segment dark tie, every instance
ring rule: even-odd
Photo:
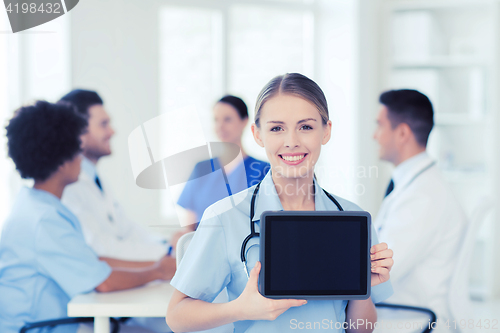
[[[102,193],[102,191],[103,191],[100,180],[99,179],[97,175],[96,174],[95,181],[96,185],[98,186]]]
[[[386,197],[393,191],[394,187],[394,183],[392,179],[391,179],[386,191],[385,197]]]

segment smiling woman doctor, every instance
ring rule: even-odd
[[[233,323],[235,332],[295,332],[299,323],[308,324],[321,323],[321,327],[311,326],[319,331],[345,332],[342,324],[360,320],[371,323],[376,322],[376,311],[373,303],[382,301],[393,293],[389,280],[389,272],[393,264],[392,253],[385,243],[379,244],[372,228],[372,252],[371,298],[364,300],[279,300],[265,298],[258,291],[258,276],[261,266],[258,260],[259,238],[255,237],[248,242],[245,254],[250,272],[249,277],[240,255],[242,243],[250,231],[249,221],[252,196],[256,193],[253,220],[258,231],[261,213],[267,210],[340,210],[314,180],[314,167],[320,155],[321,146],[330,140],[332,123],[329,119],[326,99],[318,84],[300,74],[286,74],[272,79],[262,90],[257,99],[255,120],[252,130],[256,142],[265,149],[271,165],[271,170],[262,181],[258,190],[252,187],[220,201],[207,208],[197,231],[171,283],[176,289],[170,302],[166,320],[173,331],[198,331]],[[210,303],[226,286],[230,302],[218,304]],[[335,197],[344,210],[361,210],[358,206],[346,200]],[[349,327],[346,332],[372,332],[369,324],[353,328]],[[338,274],[343,274],[340,267]]]

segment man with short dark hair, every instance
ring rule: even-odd
[[[112,194],[112,188],[109,187],[104,179],[98,175],[97,164],[100,159],[111,154],[110,140],[115,133],[110,122],[110,118],[103,105],[103,100],[95,91],[79,89],[75,89],[62,97],[60,101],[73,104],[79,113],[85,117],[89,123],[87,132],[82,138],[84,142],[80,179],[66,188],[62,201],[79,219],[87,242],[99,256],[108,257],[124,260],[138,261],[152,264],[168,254],[170,246],[165,239],[128,218],[122,207],[115,199]],[[172,267],[173,272],[176,267]]]
[[[457,256],[466,225],[466,218],[459,204],[443,178],[435,162],[428,156],[426,149],[428,138],[434,124],[432,104],[426,96],[416,90],[390,90],[380,95],[381,108],[377,118],[377,127],[374,137],[380,146],[379,155],[381,159],[392,163],[395,167],[381,207],[374,223],[381,241],[386,242],[394,252],[394,266],[391,272],[391,279],[394,289],[394,294],[387,302],[426,307],[435,311],[440,321],[453,319],[449,309],[449,288],[454,269],[457,264]]]
[[[0,333],[16,333],[27,323],[67,317],[67,304],[71,298],[78,294],[94,290],[103,292],[133,288],[157,279],[169,279],[173,276],[172,259],[167,257],[153,266],[142,267],[131,262],[109,261],[105,258],[100,258],[85,242],[79,221],[60,201],[65,187],[78,180],[81,160],[80,136],[86,131],[87,121],[77,114],[71,106],[38,101],[33,105],[21,107],[7,125],[8,152],[22,178],[34,179],[34,188],[23,188],[16,198],[12,210],[3,227],[0,242]],[[51,332],[76,332],[79,327],[75,324],[55,327]],[[146,330],[136,327],[128,327],[123,331],[142,332]],[[117,266],[130,267],[123,270]]]

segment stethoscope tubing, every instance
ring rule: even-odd
[[[252,196],[250,208],[250,234],[243,240],[241,248],[240,257],[245,269],[247,276],[249,276],[246,260],[245,251],[248,243],[252,238],[256,237],[260,237],[260,233],[255,232],[255,223],[253,220],[255,213],[255,203],[256,197],[259,191],[260,187],[262,181],[257,184],[254,190]],[[326,191],[327,190],[322,189],[327,196],[337,207],[339,211],[344,211],[343,207],[340,204],[331,194]]]

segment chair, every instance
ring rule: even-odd
[[[185,234],[179,238],[176,248],[176,264],[178,268],[185,253],[195,233],[194,231]],[[202,331],[205,333],[226,333],[233,332],[234,326],[231,322],[231,324],[227,324],[223,326],[209,330]],[[228,302],[228,297],[227,290],[225,289],[214,299],[213,303],[223,303]]]
[[[468,319],[472,317],[472,307],[469,292],[469,282],[471,269],[476,241],[479,231],[490,213],[494,210],[495,204],[492,198],[488,197],[483,197],[472,212],[470,219],[462,240],[462,245],[458,254],[458,261],[454,271],[450,286],[450,292],[448,301],[451,314],[453,318],[458,321],[462,319]],[[459,329],[463,332],[474,330],[468,329]]]
[[[180,237],[177,243],[176,250],[176,266],[179,267],[181,261],[195,233],[194,231],[187,233]]]
[[[375,304],[378,313],[380,309],[390,309],[392,316],[391,320],[384,319],[384,323],[379,323],[382,327],[375,330],[374,332],[397,332],[407,332],[416,332],[429,333],[432,331],[437,319],[436,314],[431,310],[426,308],[396,304],[382,303]],[[415,315],[424,314],[424,318],[415,317]],[[403,325],[401,328],[397,327],[399,322]],[[410,327],[404,326],[409,322]]]
[[[43,327],[52,327],[60,325],[64,325],[80,323],[86,323],[93,322],[95,318],[85,317],[70,317],[68,318],[57,319],[35,322],[26,324],[20,329],[19,333],[25,333],[30,330]],[[112,324],[112,333],[119,333],[120,328],[118,320],[113,318],[109,318]]]

